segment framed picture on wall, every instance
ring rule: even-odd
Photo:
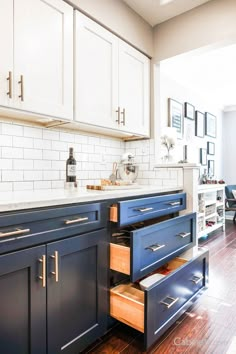
[[[200,148],[200,163],[203,165],[207,165],[207,150],[203,148]]]
[[[216,116],[213,115],[207,112],[205,112],[205,134],[208,136],[215,138],[216,136]]]
[[[203,138],[204,136],[204,114],[202,112],[198,111],[196,111],[195,114],[195,136]]]
[[[208,160],[208,174],[210,177],[214,176],[215,171],[214,170],[214,160]]]
[[[207,142],[207,154],[211,155],[215,155],[215,144],[212,142]]]
[[[183,104],[173,99],[169,98],[168,101],[168,108],[169,126],[175,128],[176,128],[177,136],[178,139],[182,139],[183,137]]]
[[[195,107],[191,104],[187,102],[185,102],[184,105],[184,116],[189,119],[194,120],[195,118]]]

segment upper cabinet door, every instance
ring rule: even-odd
[[[7,106],[12,106],[12,95],[13,89],[12,84],[13,76],[12,78],[13,70],[13,0],[1,0],[0,23],[0,38],[1,48],[0,71],[0,105]]]
[[[146,136],[150,136],[150,64],[150,60],[144,55],[120,39],[119,44],[119,104],[121,108],[121,126],[123,130],[134,134],[138,134]]]
[[[14,0],[14,64],[15,104],[16,108],[46,115],[68,119],[73,119],[73,8],[61,0]]]
[[[75,119],[80,122],[86,123],[108,128],[113,128],[118,129],[118,111],[118,84],[118,38],[108,31],[96,23],[77,11],[75,11],[76,26],[75,33]]]

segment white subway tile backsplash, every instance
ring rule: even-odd
[[[34,170],[48,170],[52,168],[52,162],[47,160],[35,160],[34,163]]]
[[[24,156],[23,152],[23,148],[4,147],[2,147],[2,157],[10,159],[22,159]]]
[[[13,147],[31,148],[35,147],[33,145],[33,138],[21,137],[14,136],[13,139]]]
[[[13,169],[16,170],[33,170],[34,166],[34,161],[32,160],[16,159],[14,159],[13,162]]]
[[[7,158],[5,159],[0,159],[0,171],[3,170],[11,170],[13,167],[13,163],[12,159],[7,159]]]
[[[2,123],[2,134],[6,135],[17,136],[23,136],[23,126],[17,125],[10,123]]]
[[[43,154],[42,158],[45,160],[59,160],[60,158],[60,153],[58,151],[50,150],[43,150]]]
[[[73,143],[75,141],[74,136],[74,134],[67,133],[61,132],[60,133],[60,139],[58,140],[65,142],[69,142]]]
[[[75,143],[82,144],[88,144],[88,136],[85,135],[75,134],[74,139]]]
[[[40,138],[42,139],[42,128],[38,128],[32,127],[24,126],[24,135],[25,137]]]
[[[58,181],[52,181],[51,184],[51,188],[55,189],[59,189],[62,188],[60,189],[64,188],[64,181],[60,181],[62,180]]]
[[[35,181],[44,179],[42,177],[42,171],[37,171],[33,170],[35,171],[24,171],[24,180],[27,181]]]
[[[52,147],[52,141],[45,139],[34,139],[33,143],[33,147],[36,149],[50,150]]]
[[[56,171],[64,170],[66,169],[66,165],[65,161],[52,161],[52,165],[51,163],[52,167],[51,165],[52,170],[58,170]],[[49,168],[48,169],[49,171]]]
[[[66,151],[68,150],[67,145],[67,143],[66,142],[56,141],[52,141],[52,149],[55,150],[62,151]]]
[[[0,185],[0,192],[11,192],[13,189],[13,183],[5,182],[1,182]]]
[[[13,190],[16,191],[31,190],[35,187],[34,186],[33,182],[13,182]]]
[[[51,181],[35,181],[34,184],[34,188],[35,190],[42,189],[50,189],[52,188],[52,184]]]
[[[12,136],[6,135],[0,135],[0,144],[1,146],[12,147],[13,145],[13,140]]]
[[[94,153],[94,145],[84,145],[83,143],[82,148],[82,153],[92,153],[90,154]]]
[[[60,132],[51,130],[45,129],[44,129],[43,132],[43,140],[59,140],[59,133]]]
[[[24,149],[24,158],[27,159],[32,159],[36,160],[40,159],[40,161],[43,157],[43,155],[42,150],[36,149]]]
[[[22,180],[24,180],[23,175],[23,171],[7,170],[3,170],[2,173],[2,181],[5,182],[24,181]]]
[[[55,171],[49,170],[51,171],[43,171],[43,180],[59,180],[60,178],[60,173],[59,171]]]

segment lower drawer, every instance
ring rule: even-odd
[[[110,290],[110,315],[120,321],[144,333],[145,343],[146,349],[161,336],[167,328],[171,326],[183,313],[192,303],[202,289],[206,286],[208,278],[208,251],[202,250],[190,261],[182,258],[176,258],[157,270],[157,273],[165,274],[167,275],[147,289],[143,291],[137,283],[122,284],[115,287]]]

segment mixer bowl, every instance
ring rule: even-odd
[[[132,163],[122,163],[118,165],[118,172],[120,177],[123,181],[131,183],[135,181],[138,175],[138,171],[139,169],[138,165],[136,165]]]

